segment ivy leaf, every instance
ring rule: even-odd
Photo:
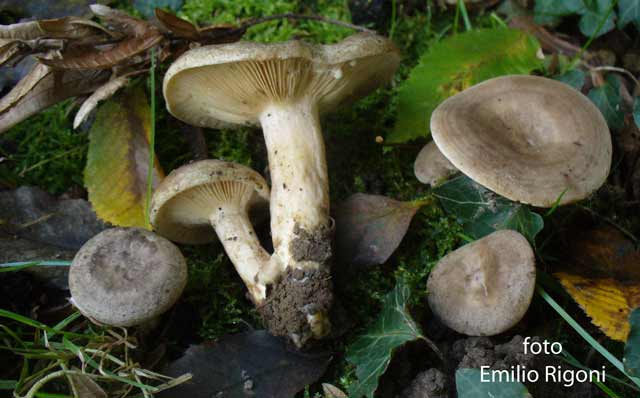
[[[404,283],[400,282],[393,290],[384,297],[382,312],[376,321],[365,334],[359,337],[348,347],[346,355],[347,361],[356,366],[356,373],[358,380],[349,390],[348,397],[353,398],[360,398],[364,396],[372,398],[378,386],[378,380],[388,367],[394,350],[406,343],[418,339],[424,339],[421,331],[408,312],[406,307],[410,296],[410,290]]]
[[[624,362],[625,371],[630,375],[635,377],[640,376],[640,308],[636,308],[631,313],[629,317],[630,328],[630,332],[625,346],[623,364]]]
[[[640,127],[640,97],[636,97],[635,100],[633,110],[633,116],[636,126]]]
[[[544,223],[540,215],[530,210],[528,206],[509,201],[475,182],[463,174],[435,188],[434,193],[441,203],[446,212],[457,217],[463,227],[465,234],[474,239],[479,239],[497,230],[506,229],[516,230],[526,237],[530,242],[534,242],[536,235],[542,230]]]
[[[399,88],[398,118],[394,129],[387,138],[388,142],[395,143],[404,142],[428,135],[430,115],[437,105],[445,99],[477,83],[497,76],[511,74],[528,74],[533,70],[542,66],[542,61],[536,56],[540,46],[535,38],[519,30],[499,28],[497,29],[475,30],[452,36],[433,45],[428,53],[423,55],[418,65],[411,72],[410,76]]]
[[[558,23],[561,17],[582,12],[584,9],[584,5],[582,0],[536,0],[534,7],[534,20],[537,24],[550,25]]]
[[[175,12],[180,10],[184,4],[184,0],[134,0],[133,5],[143,16],[147,18],[151,18],[154,14],[155,8],[169,9]]]
[[[555,76],[554,79],[562,82],[570,86],[579,91],[581,90],[585,83],[586,75],[582,70],[578,69],[573,69],[568,71],[561,75]]]
[[[99,218],[115,225],[149,228],[146,219],[146,192],[149,157],[150,111],[143,89],[139,86],[124,91],[99,107],[95,121],[91,128],[89,135],[90,140],[84,179],[89,198]],[[156,160],[153,176],[154,189],[163,177],[163,173]]]
[[[581,13],[581,17],[579,22],[579,26],[581,33],[588,37],[598,37],[614,29],[615,12],[610,12],[606,20],[599,31],[598,29],[609,10],[613,5],[613,0],[582,0],[585,6]]]
[[[618,28],[622,29],[628,24],[633,22],[640,30],[640,2],[637,0],[618,0],[618,10],[619,14],[618,21]]]
[[[384,196],[358,193],[351,196],[336,209],[336,240],[338,251],[342,259],[356,265],[374,265],[383,264],[390,257],[400,244],[406,233],[410,223],[419,206],[411,202],[403,202],[391,199]]]
[[[624,123],[624,114],[621,109],[622,103],[622,98],[620,92],[620,83],[613,74],[607,76],[606,81],[602,86],[593,88],[589,91],[588,96],[595,105],[599,108],[608,124],[611,129],[621,129]]]
[[[482,374],[480,369],[458,369],[456,372],[456,387],[458,398],[524,398],[531,397],[526,388],[522,383],[516,382],[490,382],[482,381]],[[485,381],[487,376],[485,374]]]

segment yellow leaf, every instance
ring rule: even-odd
[[[608,226],[582,232],[574,236],[567,248],[562,271],[554,273],[562,285],[596,325],[611,339],[626,342],[630,330],[629,315],[632,310],[640,305],[640,275],[639,271],[640,253],[628,239],[618,231]]]
[[[89,134],[90,140],[84,179],[91,203],[99,218],[118,226],[135,226],[151,229],[146,220],[146,197],[149,156],[149,143],[151,122],[150,109],[143,89],[138,86],[126,90],[101,106]],[[156,158],[153,176],[153,188],[157,186],[164,176]]]

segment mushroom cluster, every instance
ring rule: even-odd
[[[478,183],[511,200],[541,207],[570,203],[583,199],[599,188],[607,178],[611,166],[612,148],[610,133],[604,117],[593,103],[578,91],[560,82],[542,77],[513,75],[487,80],[445,100],[433,112],[430,125],[433,139],[418,155],[414,168],[417,179],[432,186],[459,170]],[[435,314],[448,326],[462,334],[487,336],[502,333],[520,320],[529,306],[535,285],[534,255],[526,238],[514,231],[498,231],[460,248],[441,259],[428,278],[429,304]]]
[[[178,248],[166,239],[141,228],[112,228],[99,233],[83,245],[73,260],[69,272],[69,288],[72,296],[71,300],[83,315],[102,324],[124,327],[144,325],[148,325],[176,303],[187,283],[187,268],[185,260]]]
[[[199,243],[210,239],[202,224],[212,224],[239,273],[249,288],[270,332],[290,337],[299,347],[312,338],[321,338],[329,332],[328,314],[332,301],[330,268],[333,222],[329,215],[329,187],[324,144],[319,117],[345,103],[363,96],[391,79],[399,63],[399,53],[389,40],[373,34],[356,34],[335,45],[313,45],[297,40],[273,44],[245,42],[200,47],[188,51],[172,64],[165,76],[163,90],[169,112],[179,119],[196,126],[215,128],[237,125],[261,125],[266,143],[271,181],[270,205],[271,227],[274,252],[270,257],[251,234],[235,233],[250,228],[242,213],[223,206],[213,213],[203,191],[210,190],[209,195],[217,195],[210,185],[201,183],[206,177],[202,174],[200,183],[193,185],[178,180],[195,172],[199,166],[191,165],[169,177],[154,197],[154,226],[159,233],[177,241]],[[236,177],[218,180],[230,190],[237,188]],[[165,226],[164,212],[174,217]],[[266,184],[261,183],[259,191],[266,192]],[[229,242],[229,230],[235,239]],[[202,212],[192,210],[201,205]]]
[[[551,207],[556,203],[565,204],[584,199],[601,186],[609,174],[612,155],[611,137],[606,121],[598,109],[587,97],[566,84],[547,78],[534,76],[512,75],[487,80],[447,99],[436,108],[431,117],[430,125],[434,143],[419,155],[415,165],[416,174],[421,181],[433,184],[450,174],[452,166],[487,188],[511,200],[541,207]],[[443,156],[449,163],[443,163]]]

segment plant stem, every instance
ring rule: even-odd
[[[151,50],[150,84],[151,98],[150,97],[151,117],[151,121],[149,143],[149,156],[147,180],[147,189],[145,209],[146,222],[147,228],[150,228],[150,206],[153,188],[153,175],[155,159],[155,127],[156,123],[155,104],[155,69],[156,65],[155,48],[154,46]]]

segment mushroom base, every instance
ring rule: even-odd
[[[287,269],[281,280],[269,289],[266,302],[260,307],[259,311],[268,330],[275,335],[285,336],[291,339],[297,347],[303,347],[309,340],[324,337],[329,333],[330,324],[329,319],[329,313],[333,300],[333,288],[328,266],[318,269]]]

